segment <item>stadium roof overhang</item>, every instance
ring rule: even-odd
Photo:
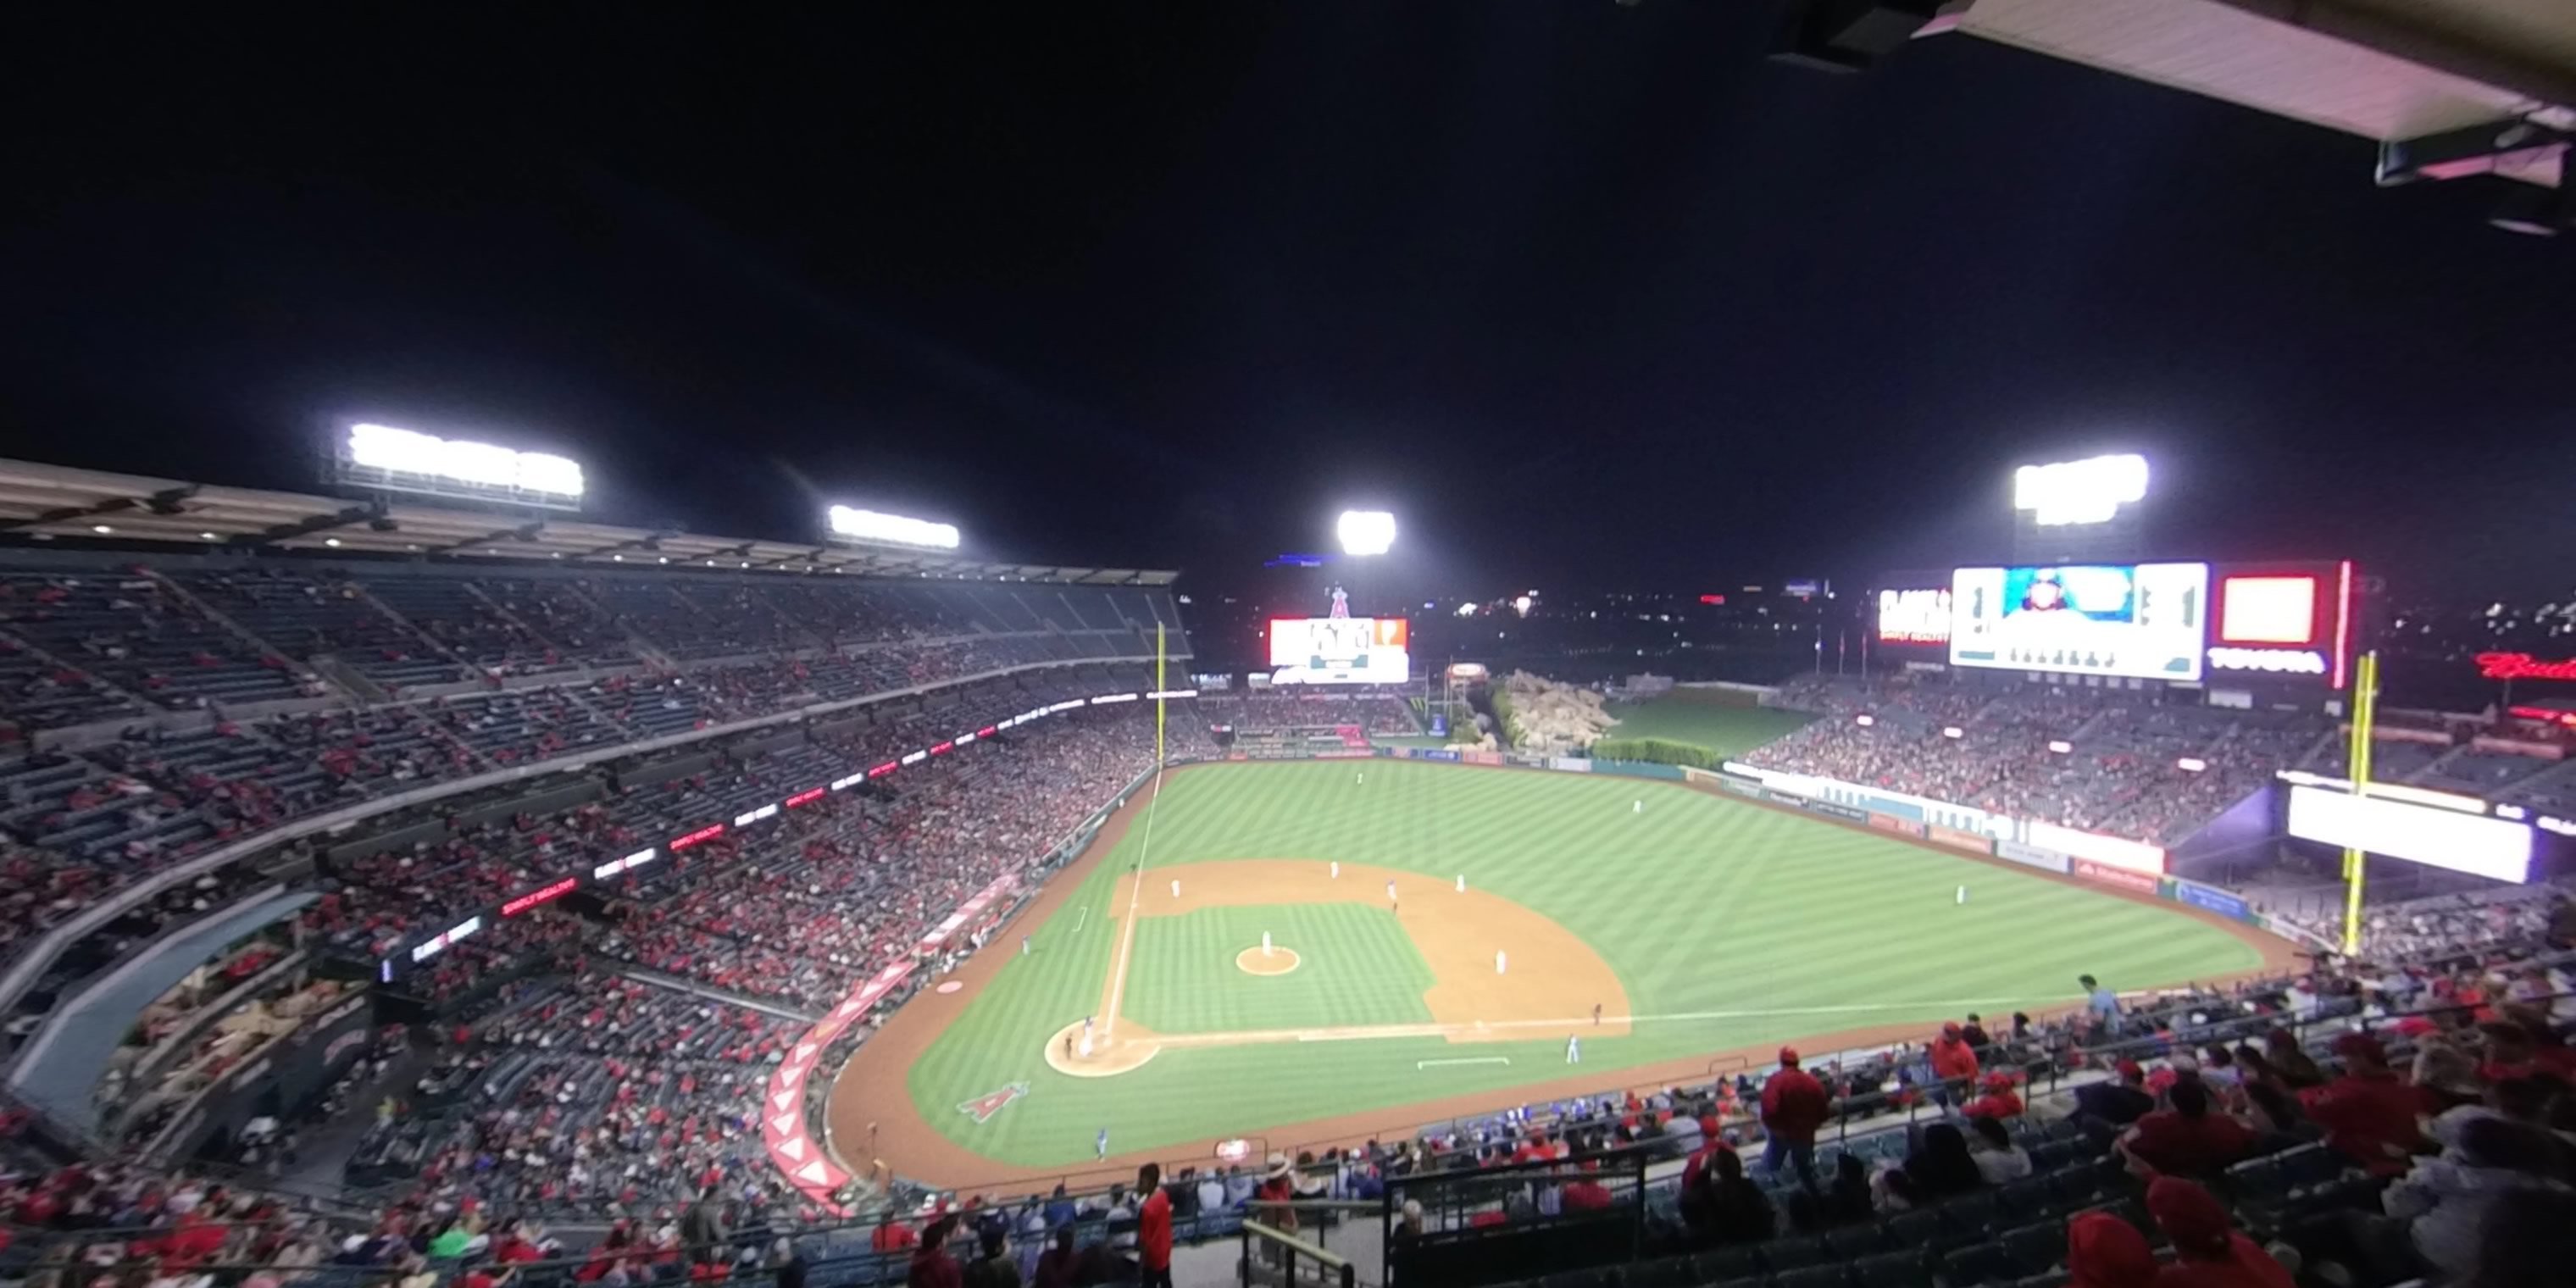
[[[271,548],[322,552],[531,560],[926,578],[1071,582],[1086,584],[1163,586],[1177,579],[1172,571],[999,562],[951,553],[868,546],[767,541],[396,502],[366,501],[200,484],[0,459],[0,538],[180,543],[201,548]]]
[[[2567,191],[2567,135],[2576,133],[2576,2],[2557,0],[1950,0],[1918,34],[1956,31],[2368,138],[2382,144],[2379,183],[2489,175]]]

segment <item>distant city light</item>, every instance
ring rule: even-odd
[[[952,525],[836,505],[828,511],[830,531],[836,536],[856,541],[927,548],[956,549],[960,543],[959,529]]]
[[[1383,511],[1355,511],[1344,511],[1337,520],[1336,530],[1338,539],[1345,553],[1354,556],[1373,556],[1388,553],[1396,536],[1396,522],[1391,513]]]

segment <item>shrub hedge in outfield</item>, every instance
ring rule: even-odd
[[[1713,769],[1718,766],[1722,758],[1707,748],[1663,739],[1651,738],[1605,739],[1593,744],[1589,752],[1594,759],[1635,761]]]

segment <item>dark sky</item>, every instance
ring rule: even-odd
[[[802,539],[826,498],[952,519],[994,556],[1181,567],[1208,585],[1276,550],[1319,547],[1341,503],[1378,500],[1403,514],[1410,555],[1463,580],[1684,589],[1749,575],[1862,573],[1999,554],[2010,463],[2120,445],[2156,458],[2164,554],[2360,555],[2411,589],[2561,591],[2574,582],[2576,246],[2496,233],[2467,184],[2373,190],[2370,144],[1960,37],[1924,41],[1872,76],[1834,78],[1763,63],[1768,5],[1724,0],[1297,4],[524,7],[488,25],[441,5],[259,23],[238,8],[124,13],[90,30],[12,28],[14,104],[0,127],[0,445],[10,455],[235,483],[305,487],[323,428],[354,417],[564,450],[588,462],[603,518]]]

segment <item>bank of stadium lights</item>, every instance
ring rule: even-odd
[[[1395,518],[1390,512],[1352,510],[1342,512],[1336,522],[1336,534],[1344,553],[1353,556],[1382,556],[1390,550],[1397,533]]]
[[[829,532],[836,538],[864,543],[953,550],[960,546],[960,530],[952,525],[845,506],[831,506],[827,516]]]
[[[555,454],[518,451],[484,442],[444,439],[428,434],[372,423],[350,425],[339,453],[348,481],[397,490],[460,495],[497,495],[560,507],[576,507],[585,493],[586,481],[579,463]]]
[[[2015,474],[2015,509],[2032,512],[2033,521],[2042,527],[2105,523],[2115,517],[2121,505],[2143,501],[2149,476],[2147,461],[2138,454],[2117,454],[2066,462],[2020,467]]]

